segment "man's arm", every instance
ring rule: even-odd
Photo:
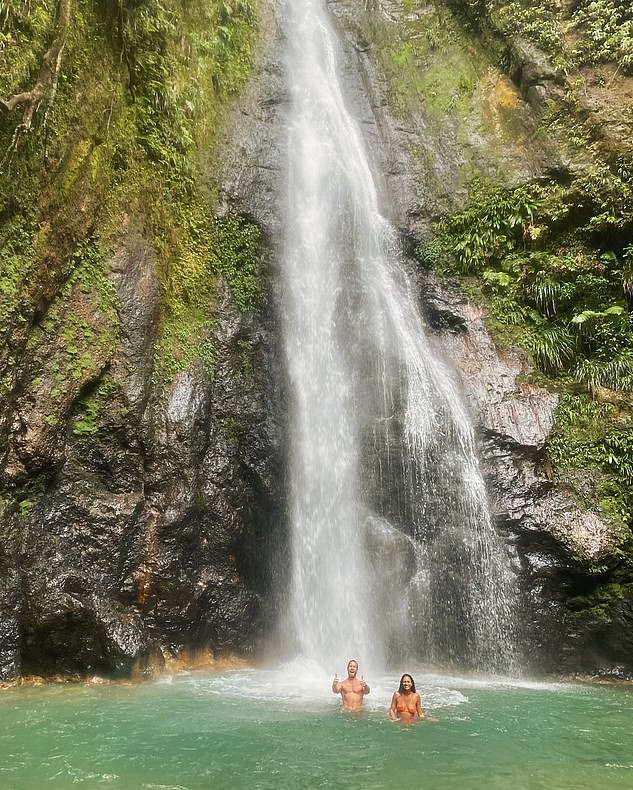
[[[336,676],[336,673],[331,686],[332,693],[336,694],[340,693],[340,684],[337,674]]]
[[[363,693],[366,695],[370,693],[370,688],[369,686],[364,679],[361,679],[361,683],[363,688]]]

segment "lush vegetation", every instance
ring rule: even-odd
[[[484,292],[491,298],[492,313],[500,326],[519,326],[523,342],[531,351],[535,362],[545,374],[568,374],[577,382],[592,388],[599,386],[620,390],[633,389],[633,328],[628,308],[632,297],[633,245],[627,243],[633,220],[633,190],[628,174],[629,164],[621,162],[615,172],[605,166],[591,168],[566,186],[558,184],[532,184],[508,191],[478,190],[466,211],[445,220],[433,242],[425,251],[426,258],[435,256],[436,265],[481,278]],[[441,253],[448,248],[453,253],[452,264]]]
[[[497,190],[491,187],[475,190],[469,208],[442,221],[433,240],[419,251],[422,258],[443,272],[463,276],[469,287],[489,304],[492,328],[503,342],[518,344],[528,350],[536,367],[567,393],[561,403],[557,432],[550,449],[555,468],[562,473],[577,468],[592,468],[604,475],[597,486],[619,484],[618,505],[603,503],[605,512],[627,524],[632,518],[633,450],[629,393],[633,388],[633,324],[630,311],[633,303],[633,246],[630,242],[633,219],[633,192],[629,162],[621,160],[611,169],[605,165],[592,167],[565,185],[553,182],[524,185],[513,190]],[[610,401],[591,408],[592,398]]]
[[[47,51],[56,36],[65,38],[64,50],[45,82],[44,97],[31,108],[32,120],[25,124],[25,103],[0,114],[0,275],[2,350],[0,357],[3,393],[12,390],[20,352],[38,341],[59,346],[59,355],[100,358],[97,368],[86,368],[78,383],[79,389],[100,373],[113,351],[112,332],[116,333],[116,310],[107,317],[112,326],[107,336],[80,331],[87,316],[64,317],[78,328],[73,334],[53,328],[51,317],[75,308],[99,314],[99,301],[112,253],[120,238],[132,230],[145,238],[155,254],[162,296],[162,311],[156,371],[164,381],[198,356],[210,368],[213,354],[211,338],[218,276],[225,275],[241,309],[256,309],[255,269],[257,228],[235,218],[218,224],[213,215],[213,184],[202,184],[198,151],[210,142],[228,100],[239,91],[248,73],[257,22],[249,0],[225,0],[215,3],[145,0],[138,2],[72,0],[68,28],[61,31],[57,6],[47,0],[1,0],[0,5],[0,99],[6,101],[40,82]],[[33,319],[46,322],[47,335],[29,331]],[[85,285],[83,301],[77,296]]]
[[[485,26],[490,23],[497,29],[509,35],[519,34],[532,41],[552,56],[556,64],[568,69],[596,63],[613,62],[625,73],[633,73],[633,8],[627,0],[579,0],[579,2],[559,4],[532,2],[528,0],[515,0],[508,2],[501,0],[450,0],[450,4],[459,14],[464,14],[476,24]]]

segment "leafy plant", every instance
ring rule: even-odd
[[[532,333],[527,340],[527,345],[536,364],[544,372],[550,374],[557,374],[567,369],[570,361],[574,358],[576,347],[573,336],[565,327],[554,325],[545,327]]]
[[[216,226],[217,240],[217,250],[215,258],[215,267],[226,276],[235,299],[242,310],[252,310],[256,308],[259,295],[259,287],[257,277],[257,254],[260,231],[257,225],[238,217],[227,217],[218,221]]]
[[[594,166],[579,174],[567,187],[553,183],[528,184],[511,191],[477,187],[469,209],[440,221],[435,238],[417,252],[422,260],[444,272],[480,276],[480,291],[489,301],[496,326],[513,326],[513,340],[524,345],[541,371],[549,375],[571,374],[579,383],[591,388],[599,386],[625,390],[631,386],[629,348],[633,347],[633,327],[625,302],[629,295],[630,248],[615,252],[611,249],[593,251],[588,245],[603,238],[610,243],[613,236],[604,229],[629,227],[632,221],[631,187],[621,166],[616,173],[606,166]],[[569,247],[561,247],[557,240],[563,227],[570,228],[565,234]]]
[[[627,0],[579,0],[574,9],[573,24],[580,37],[575,52],[578,64],[614,61],[626,72],[633,72],[633,9]]]

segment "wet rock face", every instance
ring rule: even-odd
[[[210,387],[200,371],[186,370],[176,378],[158,420],[157,445],[148,469],[152,526],[144,548],[145,558],[130,585],[138,589],[150,629],[176,649],[190,645],[210,646],[217,651],[250,652],[259,642],[265,629],[270,628],[272,547],[279,529],[279,490],[280,458],[278,429],[270,408],[271,391],[262,377],[266,369],[260,366],[258,376],[252,379],[237,371],[238,342],[250,341],[253,360],[260,360],[274,344],[255,324],[246,325],[227,295],[220,312],[224,317],[216,337],[218,362]]]
[[[27,673],[151,677],[170,656],[190,652],[249,655],[258,649],[277,616],[272,577],[276,572],[274,548],[283,547],[283,460],[279,414],[284,412],[270,274],[272,255],[263,243],[259,260],[263,302],[257,315],[240,313],[227,287],[220,284],[214,312],[213,369],[208,373],[198,360],[179,372],[167,389],[155,378],[154,361],[160,314],[158,265],[151,241],[143,234],[143,219],[131,216],[114,248],[109,270],[117,305],[116,345],[94,353],[95,363],[88,372],[80,371],[70,386],[52,396],[46,375],[46,361],[58,355],[59,338],[44,339],[22,357],[13,393],[2,405],[2,422],[9,427],[2,451],[0,510],[0,681]],[[271,200],[277,171],[274,127],[278,101],[259,86],[241,108],[255,122],[255,134],[244,139],[240,112],[226,125],[227,147],[248,148],[232,161],[227,155],[222,189],[227,207],[256,221],[269,241],[276,232]],[[101,319],[84,304],[81,308],[89,326]],[[86,411],[84,400],[97,403],[94,412]],[[259,168],[264,150],[271,166]],[[260,77],[275,66],[265,61]]]
[[[556,488],[551,479],[545,447],[554,423],[554,414],[558,400],[557,395],[530,381],[531,368],[517,352],[497,350],[485,326],[482,311],[468,302],[457,284],[425,271],[419,280],[426,317],[437,341],[437,349],[459,370],[465,398],[481,438],[481,458],[492,510],[499,531],[505,536],[512,566],[521,579],[524,596],[522,616],[523,649],[529,668],[535,671],[609,672],[611,666],[629,667],[630,659],[624,660],[617,629],[628,616],[629,608],[626,597],[616,608],[620,614],[609,623],[605,617],[584,623],[569,616],[567,601],[591,585],[590,567],[618,544],[613,528],[592,511],[583,511],[569,494]]]
[[[133,676],[147,677],[162,667],[165,657],[188,649],[246,654],[253,650],[274,613],[271,608],[270,545],[278,525],[279,438],[270,407],[268,351],[275,346],[266,335],[265,320],[242,317],[226,289],[215,340],[216,367],[211,378],[197,364],[179,374],[168,392],[156,391],[151,378],[157,292],[148,246],[135,238],[116,253],[112,275],[119,288],[122,343],[108,365],[112,390],[87,437],[72,432],[75,418],[71,411],[56,431],[53,457],[48,446],[21,434],[10,437],[19,447],[23,478],[7,465],[11,484],[30,493],[20,512],[5,504],[0,558],[0,678],[10,679],[22,673]],[[246,378],[241,367],[242,343],[249,343],[249,365],[259,373]],[[30,420],[44,424],[46,403],[32,403]]]

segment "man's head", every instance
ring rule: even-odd
[[[351,659],[348,663],[347,668],[349,678],[354,678],[358,671],[358,663],[355,659]]]

